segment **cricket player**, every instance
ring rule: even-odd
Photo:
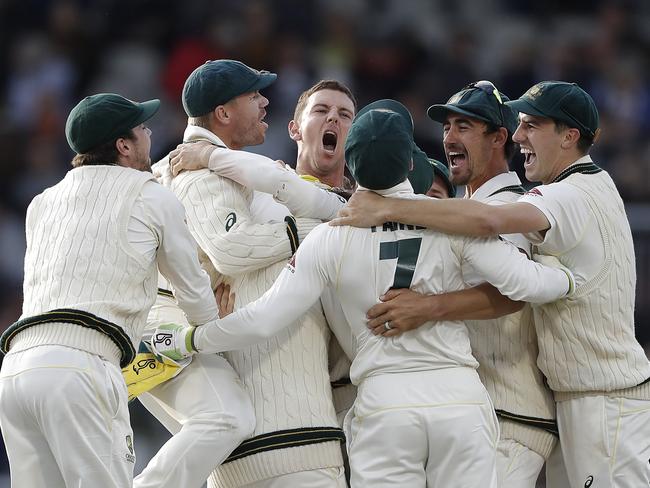
[[[534,488],[541,469],[551,453],[557,438],[555,407],[551,393],[544,384],[544,379],[536,364],[538,349],[531,308],[527,304],[522,311],[488,321],[467,321],[473,353],[479,363],[478,373],[494,404],[499,421],[501,435],[497,455],[497,475],[499,488]],[[517,114],[503,102],[509,99],[489,81],[480,81],[469,85],[451,97],[447,103],[430,107],[428,113],[431,118],[443,124],[443,142],[446,155],[451,167],[451,179],[454,184],[465,186],[465,197],[493,205],[515,202],[525,191],[517,175],[509,170],[508,164],[516,149],[512,137],[517,125]],[[368,311],[373,320],[371,324],[381,331],[381,324],[399,315],[408,307],[408,314],[416,306],[426,311],[429,307],[428,297],[405,292]],[[532,253],[530,242],[520,234],[502,235],[530,257]],[[471,273],[463,273],[466,284],[475,285]],[[392,321],[397,328],[398,321]]]
[[[499,430],[491,402],[475,371],[477,364],[471,353],[467,329],[462,322],[447,321],[390,339],[373,335],[365,326],[365,311],[391,286],[411,287],[424,291],[463,289],[460,262],[467,260],[494,285],[513,298],[545,302],[565,295],[571,290],[571,275],[561,269],[547,268],[528,260],[513,245],[494,239],[451,238],[426,229],[389,222],[380,227],[363,229],[320,226],[310,233],[271,289],[256,301],[230,315],[208,330],[169,325],[159,328],[153,336],[159,354],[175,356],[190,353],[192,349],[205,352],[244,347],[282,332],[286,325],[312,306],[327,286],[333,287],[346,315],[355,345],[350,379],[358,388],[358,397],[346,423],[353,487],[417,486],[496,486],[495,454]],[[345,157],[359,185],[390,197],[416,198],[408,181],[413,140],[406,119],[399,113],[377,107],[359,112],[347,137]],[[173,334],[171,344],[156,340],[157,334]],[[488,250],[493,259],[482,258]]]
[[[193,240],[184,222],[184,209],[172,193],[152,180],[150,157],[151,131],[143,124],[159,110],[159,100],[136,103],[115,94],[98,94],[84,98],[71,110],[66,123],[66,137],[75,154],[72,167],[63,180],[34,198],[27,210],[24,297],[22,318],[7,329],[0,340],[2,352],[6,353],[0,374],[0,423],[10,463],[12,486],[28,488],[100,487],[111,488],[132,486],[135,456],[127,403],[127,390],[120,369],[131,361],[140,342],[148,312],[155,300],[158,268],[174,286],[176,298],[189,323],[201,324],[217,318],[217,308],[206,273],[201,270]]]
[[[409,173],[408,178],[416,194],[423,194],[430,197],[441,198],[453,198],[456,193],[456,189],[449,179],[449,171],[447,167],[444,163],[428,157],[424,151],[415,146],[412,154],[413,168]]]
[[[573,296],[548,305],[533,307],[539,350],[537,363],[554,393],[560,441],[571,488],[590,486],[627,487],[647,485],[650,481],[650,363],[634,335],[633,311],[636,276],[632,237],[622,200],[609,174],[594,163],[588,153],[599,134],[598,111],[591,97],[576,84],[558,81],[544,81],[536,84],[518,99],[507,104],[520,113],[520,122],[512,139],[521,145],[527,179],[543,183],[513,203],[499,206],[487,205],[470,199],[461,201],[431,201],[417,206],[406,200],[387,201],[368,195],[351,203],[338,223],[366,226],[392,218],[456,234],[483,235],[524,233],[536,252],[558,258],[576,276],[576,291]]]
[[[182,101],[190,119],[184,137],[185,144],[156,166],[162,172],[172,169],[169,179],[172,189],[186,206],[189,227],[212,267],[224,278],[236,295],[235,306],[240,307],[257,298],[270,287],[288,259],[311,229],[334,216],[346,201],[339,196],[299,178],[292,170],[281,168],[266,157],[241,151],[242,147],[262,143],[267,125],[263,120],[268,100],[258,92],[276,79],[274,74],[256,71],[237,61],[220,60],[206,63],[192,73],[185,84]],[[335,415],[328,371],[328,346],[330,334],[321,306],[317,304],[303,317],[293,322],[287,331],[263,345],[224,354],[236,370],[253,403],[257,423],[252,437],[240,445],[210,476],[209,486],[288,486],[341,487],[345,482],[340,444],[344,437]],[[310,150],[317,145],[320,164],[331,164],[338,172],[330,183],[342,186],[343,166],[343,143],[355,112],[355,103],[348,89],[332,81],[307,94],[300,119],[294,125],[294,133]],[[173,178],[173,171],[179,172],[185,155],[196,163],[193,171],[184,171]],[[150,397],[142,397],[149,408]]]

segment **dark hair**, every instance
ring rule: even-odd
[[[591,147],[594,143],[594,137],[583,134],[580,130],[580,137],[577,143],[577,147],[579,151],[582,155],[586,155],[589,151]],[[579,130],[577,127],[571,127],[566,123],[562,121],[556,119],[552,119],[555,125],[555,131],[558,133],[570,128],[575,128]]]
[[[132,128],[129,132],[119,136],[108,142],[100,145],[85,153],[75,155],[71,162],[72,167],[76,168],[81,166],[102,165],[116,165],[119,153],[115,144],[117,140],[122,138],[127,139],[134,139],[135,135]]]
[[[357,107],[357,103],[355,98],[350,89],[342,83],[336,80],[321,80],[310,88],[302,93],[298,99],[294,114],[293,120],[298,120],[304,110],[307,103],[308,99],[312,94],[322,90],[328,89],[341,92],[348,96],[353,103],[356,114]]]
[[[506,129],[507,131],[507,139],[504,145],[504,154],[507,162],[510,163],[516,151],[516,144],[513,140],[510,131]],[[486,121],[486,129],[484,134],[491,134],[498,131],[503,127]]]

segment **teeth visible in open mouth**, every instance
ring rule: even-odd
[[[527,148],[522,147],[521,146],[520,151],[524,156],[525,160],[525,163],[529,163],[531,159],[531,157],[535,155],[535,154],[532,150]]]
[[[323,145],[326,150],[330,151],[334,151],[337,145],[337,135],[335,132],[331,131],[326,131],[323,135]]]
[[[464,154],[460,152],[450,151],[448,153],[448,157],[451,165],[454,166],[456,165],[456,158],[460,157],[464,157]]]

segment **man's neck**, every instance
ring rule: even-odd
[[[554,171],[550,174],[547,181],[542,181],[542,184],[548,184],[552,182],[566,169],[577,162],[578,160],[587,155],[588,154],[578,154],[574,152],[568,155],[555,165]]]
[[[505,167],[500,167],[481,176],[481,177],[471,180],[466,186],[466,195],[469,199],[480,187],[488,181],[497,176],[504,173],[510,172],[507,166]]]
[[[322,173],[315,171],[312,165],[306,164],[299,162],[298,160],[296,168],[296,173],[300,175],[307,175],[315,177],[322,183],[332,187],[342,187],[344,182],[344,166],[341,166],[339,170],[326,173]]]

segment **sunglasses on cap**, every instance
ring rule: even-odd
[[[499,108],[500,122],[500,126],[506,127],[505,122],[502,106],[503,106],[503,102],[499,92],[495,85],[491,82],[487,80],[481,80],[468,85],[463,89],[478,89],[488,94],[494,96],[497,102]]]

